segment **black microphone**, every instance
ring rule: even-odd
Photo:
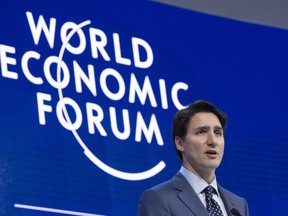
[[[232,207],[231,212],[234,216],[241,216],[240,212],[235,208],[233,208]]]

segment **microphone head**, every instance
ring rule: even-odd
[[[233,208],[232,207],[231,212],[234,216],[241,216],[240,212],[235,208]]]

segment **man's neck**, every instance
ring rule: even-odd
[[[189,171],[200,177],[204,180],[209,184],[212,182],[215,176],[215,170],[197,170],[190,166],[185,166],[185,164],[182,165]]]

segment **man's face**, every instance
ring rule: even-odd
[[[212,113],[200,112],[194,115],[190,121],[187,130],[187,135],[182,139],[177,136],[175,140],[177,149],[181,151],[183,156],[183,165],[189,170],[201,176],[202,174],[213,173],[213,175],[215,170],[220,164],[223,156],[224,150],[224,138],[223,129],[217,116]]]

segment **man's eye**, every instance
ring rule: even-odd
[[[217,136],[222,136],[223,134],[224,133],[220,130],[216,130],[215,133]]]
[[[203,130],[200,130],[195,133],[198,135],[200,135],[205,133],[207,131]]]

